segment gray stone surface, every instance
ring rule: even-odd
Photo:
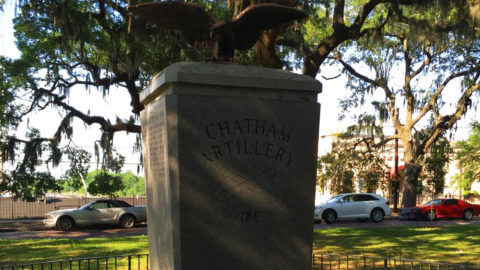
[[[251,269],[310,269],[311,256],[313,212],[319,113],[319,105],[316,101],[316,95],[321,89],[320,84],[310,78],[282,71],[234,65],[220,65],[201,63],[178,63],[160,72],[142,94],[142,100],[147,106],[141,114],[145,171],[146,175],[149,243],[152,269],[198,270]]]

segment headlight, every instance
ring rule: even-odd
[[[52,215],[45,215],[45,218],[48,219],[54,219],[54,216]]]

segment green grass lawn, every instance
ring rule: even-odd
[[[407,227],[374,228],[370,229],[338,228],[333,229],[315,230],[314,235],[314,251],[318,253],[335,253],[355,255],[369,255],[386,257],[390,257],[426,261],[431,261],[455,263],[467,263],[480,266],[480,225],[465,225],[463,226],[448,226],[427,228]]]
[[[432,228],[398,227],[367,229],[342,228],[315,230],[314,235],[314,252],[319,253],[337,253],[353,255],[366,255],[400,257],[407,259],[439,261],[454,263],[468,263],[480,266],[480,225],[467,225],[463,226],[449,226]],[[8,240],[0,240],[0,265],[8,265],[20,263],[71,259],[112,255],[141,254],[148,253],[147,236],[127,236],[122,237],[75,239],[71,240],[63,239]]]
[[[148,243],[147,236],[127,236],[123,237],[96,238],[76,239],[43,239],[21,240],[6,240],[0,239],[0,265],[8,265],[32,262],[52,261],[59,260],[65,260],[75,258],[84,258],[117,255],[140,254],[148,254]]]

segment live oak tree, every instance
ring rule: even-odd
[[[95,125],[103,132],[97,143],[103,161],[112,157],[114,136],[120,132],[140,134],[138,115],[143,108],[138,95],[155,73],[175,62],[188,60],[203,61],[210,59],[211,52],[191,48],[178,33],[165,31],[129,13],[127,9],[128,4],[135,4],[140,1],[102,0],[92,1],[78,0],[18,1],[18,13],[14,23],[17,46],[21,53],[20,59],[0,59],[2,79],[1,91],[12,96],[21,96],[29,101],[27,105],[9,108],[4,111],[18,121],[39,110],[49,107],[55,107],[63,116],[56,130],[46,137],[36,133],[33,137],[23,139],[11,136],[4,140],[3,151],[9,160],[21,159],[15,173],[33,173],[38,165],[42,163],[42,156],[48,156],[45,160],[55,166],[62,159],[62,149],[73,136],[72,122],[74,118],[88,125]],[[245,0],[211,1],[191,1],[201,5],[218,19],[228,19],[250,4],[260,2],[274,2],[303,9],[311,15],[306,21],[268,31],[262,34],[253,50],[236,54],[237,61],[247,64],[258,63],[264,66],[289,69],[301,68],[304,75],[316,77],[328,56],[341,44],[350,45],[353,40],[380,35],[387,22],[401,21],[423,27],[436,27],[433,19],[425,24],[418,24],[406,15],[411,5],[431,6],[436,2],[447,8],[452,4],[460,5],[467,10],[470,2],[463,0],[303,0],[249,1]],[[69,96],[70,91],[87,91],[91,88],[111,95],[127,93],[130,99],[131,116],[124,119],[111,119],[102,115],[93,115],[70,105]],[[443,13],[442,9],[430,12]]]
[[[358,106],[370,101],[378,119],[389,119],[397,134],[386,137],[378,146],[396,138],[400,139],[403,144],[405,169],[405,179],[403,187],[402,207],[410,207],[416,204],[417,183],[428,153],[436,142],[449,130],[455,127],[456,123],[469,110],[475,107],[478,102],[480,83],[480,71],[478,30],[473,21],[468,21],[463,8],[446,8],[442,17],[427,9],[423,19],[418,19],[418,10],[411,10],[394,22],[387,24],[381,35],[369,40],[358,40],[355,51],[339,50],[334,54],[335,60],[341,63],[350,77],[348,86],[354,94],[342,104],[347,111],[353,107],[358,111]],[[432,23],[423,29],[418,25]]]

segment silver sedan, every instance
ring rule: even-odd
[[[107,224],[113,225],[117,224],[123,228],[131,228],[137,223],[146,222],[146,208],[143,206],[132,206],[123,201],[117,200],[96,200],[88,203],[77,209],[72,209],[60,210],[47,213],[43,222],[46,227],[52,228],[56,228],[63,231],[68,231],[72,229],[76,226],[86,225]]]
[[[370,218],[375,223],[381,222],[385,216],[389,216],[391,212],[389,206],[389,202],[379,195],[370,193],[348,193],[346,194],[341,194],[332,198],[323,204],[315,207],[314,217],[314,221],[324,220],[328,224],[332,224],[338,219],[363,219],[365,220]]]

